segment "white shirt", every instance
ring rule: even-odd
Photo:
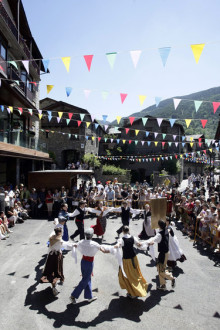
[[[155,236],[151,238],[146,241],[148,243],[154,242],[155,243],[160,243],[162,239],[162,237],[159,231]]]
[[[90,240],[81,240],[81,241],[77,243],[77,248],[84,256],[93,257],[94,257],[96,253],[100,250],[101,246],[97,242]]]
[[[129,238],[132,236],[130,234],[127,234],[123,235],[123,237],[119,239],[118,240],[117,246],[119,246],[123,247],[124,246],[124,242],[123,238]],[[133,236],[134,240],[134,243],[136,244],[140,243],[139,242],[137,238]]]

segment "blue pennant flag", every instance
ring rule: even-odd
[[[149,147],[151,142],[150,141],[147,142],[148,144]]]
[[[182,147],[186,146],[184,145],[186,144],[182,142]]]
[[[146,137],[148,137],[149,133],[149,132],[146,131]]]
[[[51,121],[52,117],[52,112],[51,111],[47,111],[48,115],[48,120]]]
[[[47,72],[49,65],[49,61],[50,63],[49,59],[44,59],[42,60],[45,70],[46,74]]]
[[[118,143],[119,145],[120,139],[115,140],[117,141],[117,145]]]
[[[159,50],[159,52],[160,56],[164,67],[165,67],[167,60],[168,57],[171,49],[171,47],[164,47],[162,48],[157,49]]]
[[[95,123],[95,129],[97,129],[99,125],[100,124]]]
[[[72,91],[72,87],[66,87],[66,93],[68,98],[69,96],[70,95]]]
[[[88,138],[90,137],[86,136],[86,140],[90,139]]]
[[[2,104],[0,107],[3,113],[4,109],[4,106]]]
[[[186,140],[185,139],[185,136],[182,136],[182,141]]]
[[[171,127],[173,127],[174,124],[176,119],[169,119]]]
[[[103,121],[106,122],[108,115],[102,115]]]
[[[159,104],[162,98],[160,97],[155,97],[156,108],[157,107],[158,107]]]

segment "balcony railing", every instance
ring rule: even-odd
[[[26,44],[22,36],[18,31],[15,25],[9,16],[7,12],[2,3],[1,1],[0,3],[0,16],[3,18],[9,29],[19,43],[22,48],[28,59],[33,59],[32,54],[31,53]],[[31,63],[38,73],[39,73],[39,68],[37,64],[34,60],[33,60],[29,63]],[[18,37],[19,35],[19,39],[18,41]]]

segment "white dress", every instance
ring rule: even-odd
[[[176,236],[177,235],[171,236],[171,233],[169,236],[169,256],[168,261],[172,261],[176,262],[178,260],[183,261],[187,259],[185,257],[183,251],[180,247],[179,242]],[[168,229],[172,229],[171,226],[168,226]]]

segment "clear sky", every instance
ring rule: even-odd
[[[108,115],[108,120],[114,120],[117,115],[127,116],[146,107],[155,103],[154,98],[158,96],[164,98],[184,95],[220,85],[220,27],[219,22],[220,0],[61,0],[22,0],[32,33],[44,58],[53,58],[65,56],[72,56],[69,74],[60,59],[50,60],[50,74],[42,75],[41,90],[41,98],[46,97],[46,85],[50,84],[55,86],[48,96],[55,99],[64,101],[86,109],[95,115],[97,119],[101,119],[103,115]],[[190,44],[207,43],[197,65],[191,51]],[[159,47],[172,47],[165,68],[163,67],[158,51]],[[129,52],[133,50],[143,50],[135,70]],[[105,53],[118,52],[113,70],[108,63]],[[94,54],[90,73],[89,73],[82,55]],[[140,106],[138,95],[147,95],[144,105]],[[125,103],[121,105],[120,93],[128,93]],[[70,97],[66,96],[65,87],[73,87]],[[92,91],[87,100],[84,93],[85,88]],[[110,93],[105,101],[102,97],[102,90]]]

